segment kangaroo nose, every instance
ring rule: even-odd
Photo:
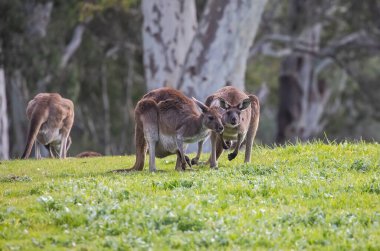
[[[236,118],[232,118],[231,120],[231,124],[234,125],[238,124],[237,123],[237,119]]]
[[[224,127],[223,126],[219,126],[217,130],[217,132],[221,133],[222,131],[223,133]]]

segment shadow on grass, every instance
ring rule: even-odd
[[[118,169],[114,170],[111,170],[106,172],[105,174],[108,176],[115,174],[122,175],[146,173],[166,173],[170,171],[166,170],[157,170],[154,172],[150,172],[149,170],[145,171],[144,170],[126,169]]]
[[[28,176],[24,175],[25,176],[19,176],[12,174],[8,174],[10,175],[4,176],[5,177],[0,176],[0,183],[15,182],[29,182],[33,180]]]

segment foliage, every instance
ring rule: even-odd
[[[379,1],[368,1],[342,0],[327,1],[289,0],[287,1],[269,1],[261,23],[260,28],[254,47],[273,35],[295,39],[300,33],[316,24],[322,24],[320,50],[329,51],[328,55],[316,54],[315,63],[323,62],[327,59],[332,62],[320,72],[318,79],[331,94],[322,119],[321,133],[313,136],[320,138],[326,133],[338,140],[350,139],[379,140],[379,107],[378,103],[380,88],[377,83],[379,78],[378,64],[379,60],[379,19],[376,14],[380,9]],[[277,80],[280,72],[277,67],[282,61],[285,48],[295,50],[298,43],[287,45],[279,39],[273,39],[271,47],[271,53],[267,52],[267,56],[254,56],[247,66],[248,71],[253,68],[253,73],[247,72],[246,80],[249,85],[252,77],[268,84],[270,92],[265,109],[262,114],[265,124],[271,125],[275,124],[278,107],[274,108],[277,100],[272,98],[278,96],[278,90],[270,79],[274,79],[274,84],[278,85]],[[273,127],[263,132],[259,132],[258,136],[262,142],[269,144],[273,141]],[[366,35],[344,45],[334,47],[357,33]],[[307,6],[305,10],[294,15],[292,8],[299,8]],[[268,67],[268,61],[273,63]],[[283,52],[277,54],[273,52]],[[266,57],[271,57],[270,61]]]
[[[133,153],[133,145],[125,142],[132,142],[134,124],[132,114],[134,104],[145,90],[143,79],[143,71],[141,49],[141,19],[138,0],[66,1],[53,1],[53,8],[45,37],[29,37],[27,27],[32,7],[40,2],[31,2],[29,7],[20,0],[0,2],[0,8],[6,12],[0,18],[0,26],[2,53],[0,61],[4,60],[7,83],[7,94],[9,102],[11,157],[19,157],[24,146],[14,138],[26,139],[27,122],[25,114],[26,103],[39,92],[58,92],[64,97],[71,99],[75,105],[75,122],[71,135],[76,139],[70,150],[74,155],[85,150],[92,150],[104,153],[106,143],[111,145],[112,153]],[[85,27],[79,47],[72,56],[65,67],[60,66],[67,47],[73,39],[76,29],[80,24]],[[103,97],[108,95],[109,105],[110,142],[105,142],[105,123],[98,123],[105,120],[105,107]],[[107,90],[102,89],[102,80],[105,79]],[[20,130],[12,125],[21,123]],[[17,82],[16,76],[20,76]]]
[[[300,144],[274,148],[256,147],[252,154],[252,164],[243,164],[243,153],[235,161],[229,163],[224,153],[221,158],[219,170],[211,170],[206,166],[199,167],[198,171],[179,173],[174,170],[174,157],[158,160],[157,166],[165,172],[148,173],[147,168],[142,172],[121,175],[106,172],[114,169],[130,167],[134,160],[134,156],[92,158],[88,159],[6,161],[0,163],[0,249],[9,250],[44,248],[50,250],[66,249],[89,250],[101,249],[124,250],[128,249],[157,250],[180,249],[184,250],[205,249],[277,249],[349,250],[379,249],[380,237],[379,225],[380,221],[379,179],[380,149],[378,144],[355,143],[327,144],[317,142],[310,144]],[[10,182],[8,177],[29,177]]]
[[[109,8],[113,8],[115,7],[119,8],[123,10],[128,10],[131,6],[135,6],[140,3],[140,0],[99,0],[101,1],[89,2],[85,1],[81,3],[81,9],[80,13],[79,18],[81,21],[85,21],[87,19],[91,18],[95,15]]]

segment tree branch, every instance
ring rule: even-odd
[[[84,31],[85,31],[85,26],[83,23],[76,25],[73,36],[69,44],[66,46],[65,51],[61,59],[59,69],[63,69],[67,66],[68,62],[79,47],[81,43]]]
[[[380,49],[380,47],[374,38],[372,38],[365,30],[361,30],[356,32],[351,33],[337,40],[333,41],[327,46],[322,49],[318,52],[314,50],[310,49],[313,45],[304,40],[281,34],[272,34],[265,37],[261,40],[257,42],[255,46],[250,49],[250,57],[254,57],[256,55],[260,53],[264,55],[269,56],[280,58],[288,55],[293,52],[297,52],[310,54],[317,57],[323,58],[328,57],[333,57],[340,50],[345,47],[349,45],[363,46],[372,48],[376,49]],[[273,42],[281,43],[283,45],[281,49],[274,49]]]

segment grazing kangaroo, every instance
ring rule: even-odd
[[[82,152],[76,155],[75,157],[80,158],[96,157],[99,157],[103,155],[97,152],[91,151],[85,151],[83,152]]]
[[[190,166],[190,162],[184,152],[187,143],[202,141],[209,136],[211,129],[217,133],[221,133],[224,128],[221,121],[221,116],[218,112],[218,108],[210,108],[194,98],[190,99],[180,92],[171,88],[164,87],[152,91],[146,94],[138,103],[135,109],[135,117],[136,123],[135,130],[136,152],[136,162],[132,168],[115,170],[115,172],[121,172],[137,170],[139,171],[143,170],[146,152],[149,147],[149,170],[152,172],[156,171],[155,157],[162,158],[173,154],[177,154],[176,170],[181,171],[186,170],[186,165]]]
[[[230,86],[227,86],[222,88],[212,95],[208,97],[205,103],[210,107],[219,107],[224,110],[222,120],[225,129],[223,134],[218,135],[212,132],[211,139],[211,144],[212,146],[210,159],[209,160],[211,168],[217,168],[217,160],[223,151],[223,149],[228,149],[231,144],[231,140],[237,141],[233,152],[228,155],[228,159],[231,161],[237,156],[239,149],[244,142],[246,143],[245,152],[245,162],[250,162],[252,144],[255,137],[258,126],[260,114],[260,106],[258,98],[254,95],[248,95],[234,87]],[[227,140],[228,144],[223,140]]]
[[[30,121],[28,130],[27,143],[22,158],[25,159],[29,157],[34,143],[35,143],[35,154],[37,159],[41,158],[40,149],[40,145],[44,145],[49,151],[50,157],[66,158],[67,151],[71,144],[71,139],[69,136],[74,120],[74,106],[71,100],[63,98],[58,93],[40,93],[33,98],[28,104],[26,111],[27,117]]]

